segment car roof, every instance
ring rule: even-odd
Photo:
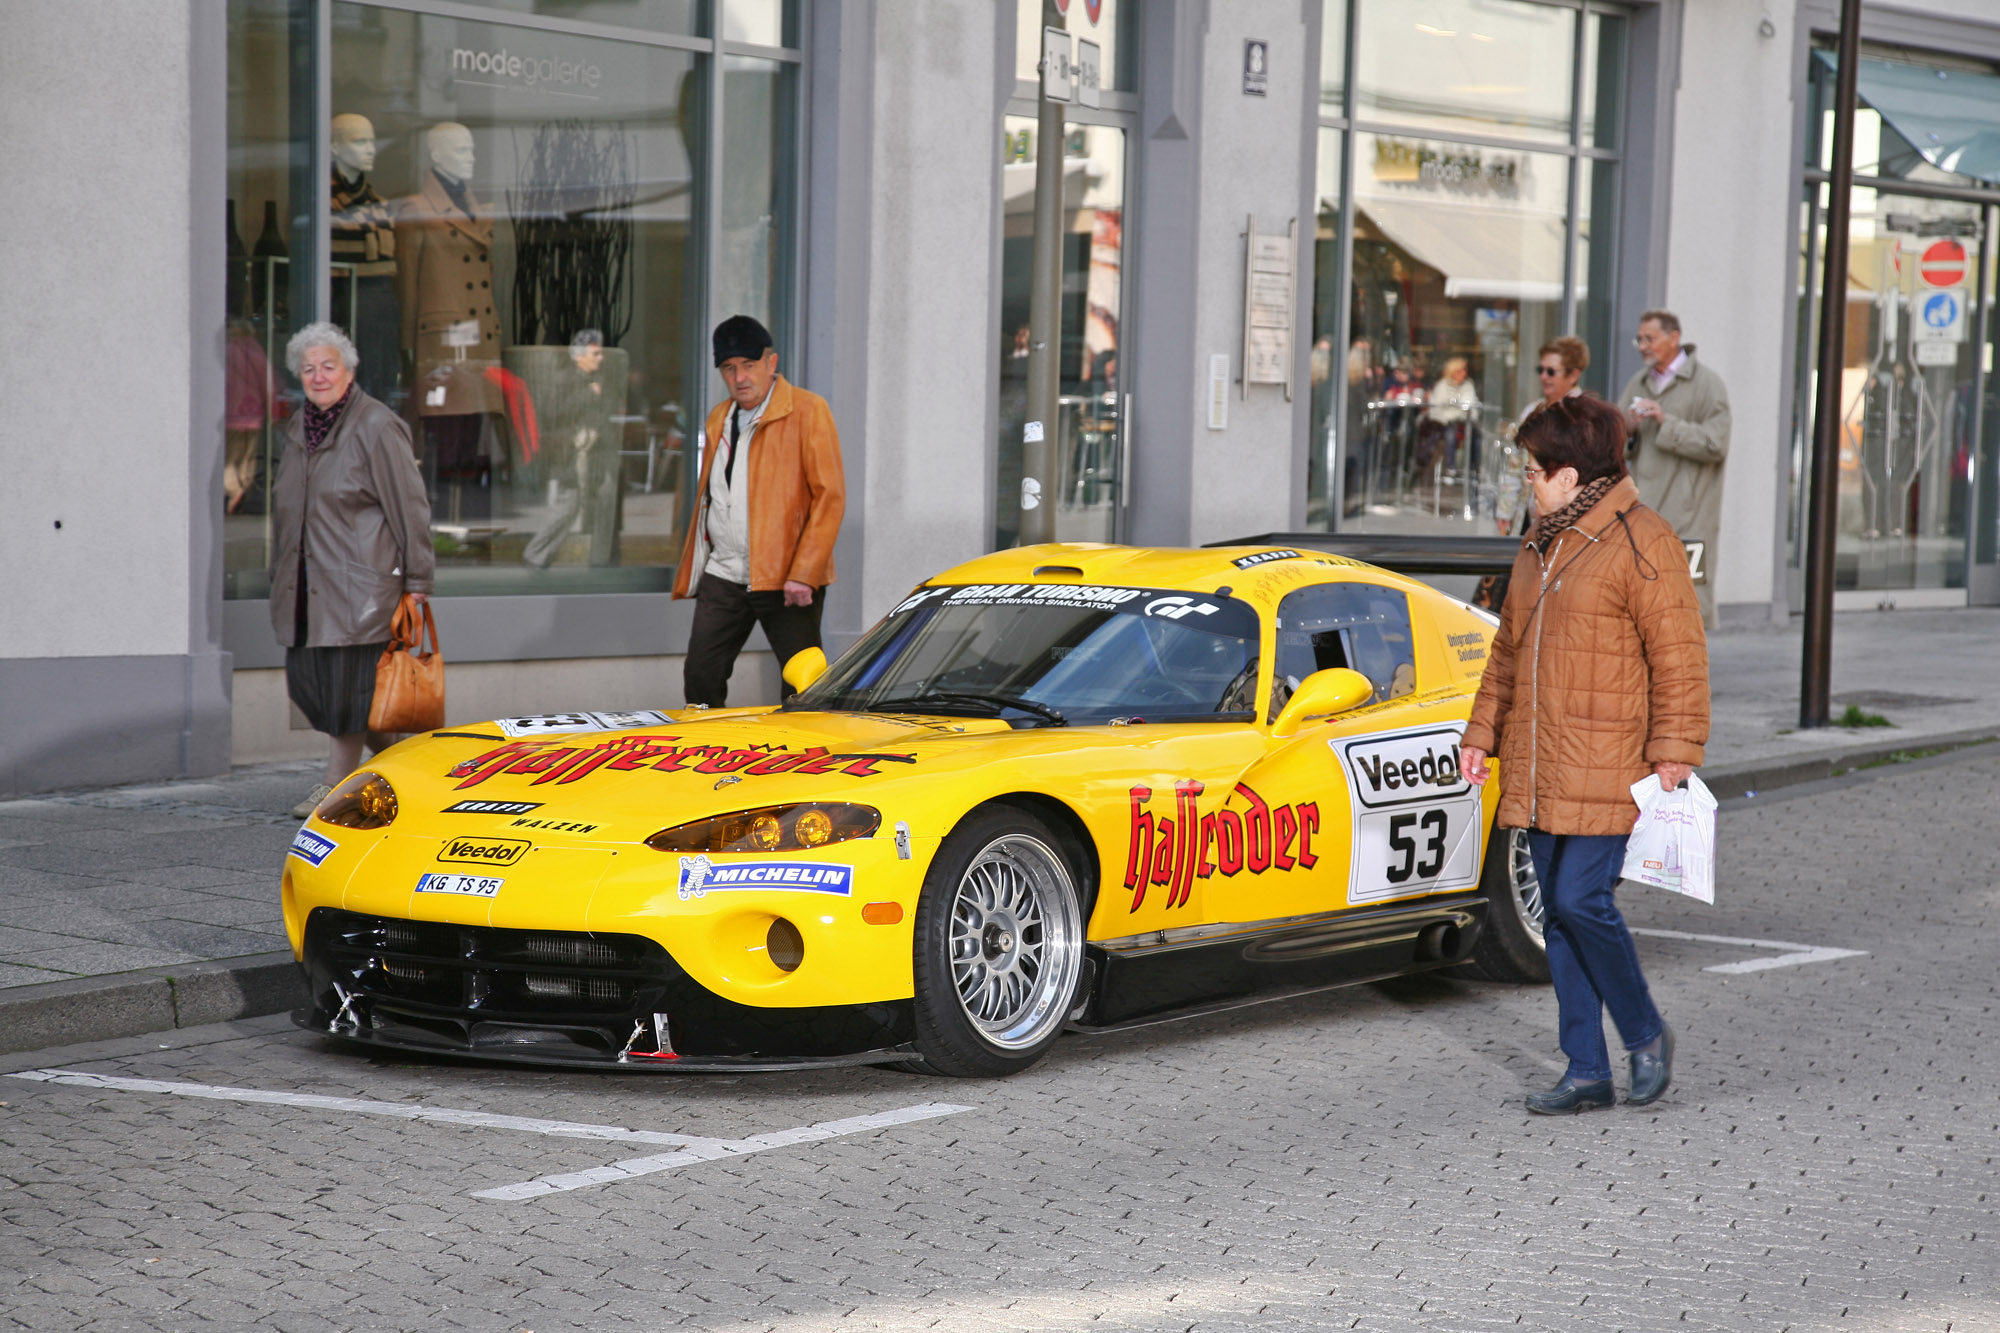
[[[947,569],[926,580],[926,586],[1000,583],[1112,585],[1167,589],[1216,595],[1226,586],[1232,595],[1265,606],[1301,585],[1332,581],[1359,581],[1394,587],[1410,592],[1430,592],[1429,586],[1345,556],[1293,547],[1257,546],[1158,548],[1089,543],[1053,543],[1002,550]]]

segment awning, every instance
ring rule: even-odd
[[[1443,273],[1447,298],[1483,298],[1533,302],[1559,302],[1563,294],[1565,219],[1545,212],[1527,212],[1487,203],[1462,203],[1440,199],[1400,200],[1366,197],[1357,201],[1357,211],[1387,238],[1422,263]]]
[[[1932,165],[1940,170],[2000,183],[2000,75],[1903,63],[1863,57],[1856,72],[1859,96]],[[1814,53],[1830,72],[1838,66],[1830,52]]]

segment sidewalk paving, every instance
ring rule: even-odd
[[[58,793],[0,803],[0,1051],[21,1050],[278,1012],[302,998],[278,909],[278,875],[296,821],[286,813],[313,783],[318,761],[249,765],[213,779]],[[1720,631],[1711,640],[1714,728],[1703,776],[1722,798],[1814,779],[1894,755],[2000,736],[2000,609],[1848,613],[1835,619],[1833,682],[1835,714],[1851,703],[1892,723],[1880,728],[1797,731],[1800,625]]]

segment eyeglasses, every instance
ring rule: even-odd
[[[1562,367],[1553,368],[1542,366],[1537,368],[1537,375],[1545,377],[1560,377],[1564,372]]]
[[[1549,474],[1546,470],[1532,465],[1528,465],[1523,468],[1525,478],[1530,481],[1546,478]]]

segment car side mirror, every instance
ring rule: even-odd
[[[1272,736],[1282,738],[1294,735],[1308,718],[1345,712],[1372,698],[1376,688],[1367,676],[1348,668],[1332,668],[1313,673],[1298,686],[1272,725]]]
[[[802,691],[824,674],[829,666],[823,650],[813,647],[802,650],[783,664],[782,679],[795,690]]]

